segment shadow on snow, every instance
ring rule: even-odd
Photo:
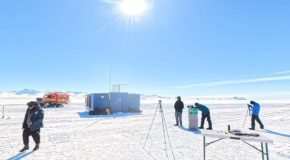
[[[286,134],[275,131],[267,129],[264,129],[265,134],[266,133],[273,134],[281,136],[288,138],[290,138],[290,134]]]
[[[94,118],[98,119],[99,118],[113,118],[124,117],[137,116],[142,114],[138,112],[139,113],[123,113],[121,112],[108,115],[89,115],[89,113],[87,112],[78,112],[78,113],[81,119],[82,118]]]
[[[32,153],[34,151],[29,151],[31,152],[25,152],[19,153],[16,155],[12,157],[7,159],[8,160],[22,160],[20,159],[24,158]]]
[[[199,129],[195,130],[191,130],[187,128],[182,127],[178,127],[181,129],[188,132],[192,132],[194,134],[201,134],[201,131]]]

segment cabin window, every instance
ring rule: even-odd
[[[106,96],[103,95],[99,96],[99,99],[105,99],[105,97]]]

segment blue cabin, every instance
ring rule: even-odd
[[[90,114],[108,114],[120,112],[140,112],[140,95],[138,94],[129,94],[125,92],[112,92],[108,93],[98,93],[88,94],[86,97],[86,106],[87,112],[88,110]]]
[[[128,94],[127,105],[128,107],[128,111],[131,112],[140,112],[140,94]]]

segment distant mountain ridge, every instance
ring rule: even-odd
[[[36,95],[41,92],[38,92],[40,91],[29,89],[24,89],[22,90],[9,92],[12,93],[14,92],[16,95],[24,95],[22,94],[31,95]]]
[[[42,94],[45,94],[51,92],[55,92],[53,91],[40,91],[32,89],[23,89],[18,91],[0,92],[0,95],[7,94],[7,93],[11,95],[24,96],[24,95],[33,96],[38,96]],[[244,97],[232,96],[225,97],[221,97],[215,96],[217,97],[193,97],[187,98],[185,99],[200,100],[246,100],[248,99]],[[148,99],[176,99],[176,97],[163,96],[157,95],[149,95],[141,94],[141,99],[145,100]],[[87,95],[87,93],[78,91],[63,91],[71,95],[76,96],[83,96]]]
[[[11,91],[5,93],[8,93],[9,94],[22,95],[35,96],[41,94],[45,94],[51,92],[55,92],[53,91],[40,91],[32,89],[22,89],[24,90],[15,91]],[[87,93],[75,91],[63,91],[71,95],[86,95]],[[0,92],[0,94],[6,94],[4,93],[6,92]]]
[[[246,100],[248,99],[244,97],[240,97],[234,96],[235,97],[228,96],[230,97],[200,97],[192,98],[190,99],[197,100]]]
[[[141,94],[141,99],[155,98],[164,99],[170,99],[173,97],[167,97],[156,95],[147,95]]]
[[[247,98],[243,97],[233,96],[230,96],[226,97],[197,97],[183,98],[182,96],[182,99],[200,100],[247,100]],[[141,97],[141,99],[145,100],[148,99],[176,99],[176,97],[168,97],[156,95],[146,95],[142,94]]]

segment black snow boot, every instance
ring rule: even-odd
[[[39,148],[39,144],[36,144],[33,150],[34,151],[38,150]]]
[[[23,152],[29,149],[29,147],[30,146],[26,145],[19,151],[22,152]]]

